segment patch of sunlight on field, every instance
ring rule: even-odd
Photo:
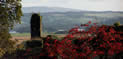
[[[12,33],[12,35],[11,33],[12,37],[26,37],[24,36],[29,37],[30,37],[30,33]]]

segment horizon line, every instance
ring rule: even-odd
[[[56,8],[60,8],[73,9],[83,11],[94,11],[101,12],[99,11],[105,12],[109,11],[109,12],[113,11],[114,12],[123,12],[123,11],[118,10],[120,11],[116,10],[118,11],[114,10],[85,10],[74,8],[61,7],[57,7],[45,6],[22,6],[22,8],[25,7],[43,7]]]

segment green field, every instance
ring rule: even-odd
[[[30,33],[12,33],[11,35],[14,37],[23,37],[27,36],[30,37]]]

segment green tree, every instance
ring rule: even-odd
[[[11,37],[9,33],[9,29],[12,29],[13,27],[16,23],[20,23],[20,20],[22,15],[21,6],[21,2],[20,4],[21,0],[0,0],[0,49],[1,49],[0,53],[3,53],[1,51],[9,52],[8,51],[13,49],[10,48],[13,48],[13,42],[10,40],[8,39]]]

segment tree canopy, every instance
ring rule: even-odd
[[[14,43],[10,40],[8,39],[11,37],[9,33],[9,29],[13,27],[15,25],[13,24],[20,23],[21,15],[22,17],[21,5],[20,1],[22,0],[0,0],[0,55],[1,57],[4,53],[2,52],[6,52],[10,51],[10,53],[12,49],[13,51],[13,45]]]
[[[21,15],[22,17],[21,5],[20,1],[22,0],[0,0],[0,24],[3,25],[7,25],[7,27],[14,27],[12,26],[16,23],[19,23],[20,21]]]

